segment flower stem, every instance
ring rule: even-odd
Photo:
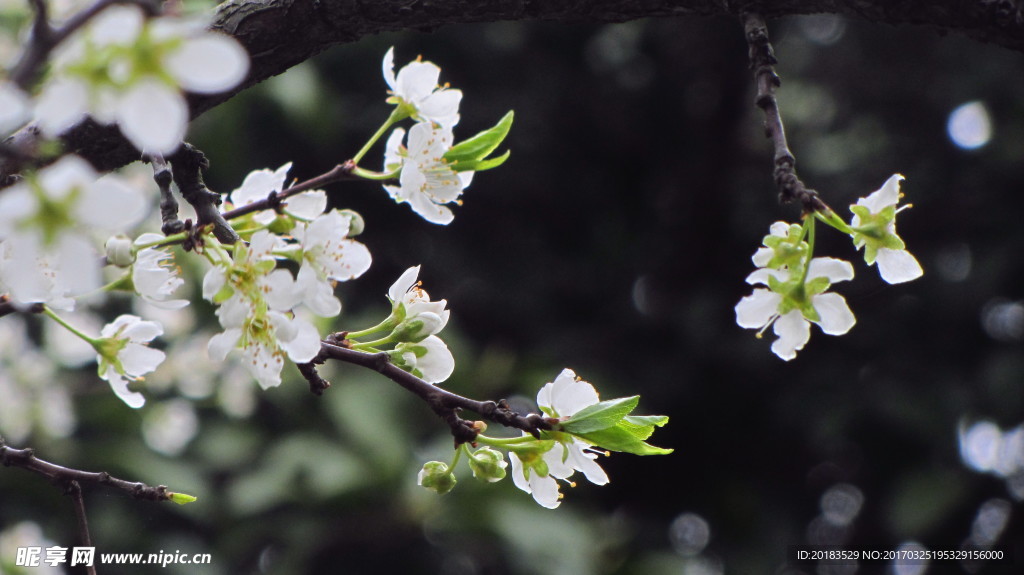
[[[394,109],[390,115],[380,128],[373,134],[367,142],[351,160],[354,164],[358,164],[361,160],[372,147],[384,134],[391,126],[408,115],[401,112],[401,105]]]
[[[346,337],[349,339],[353,339],[363,337],[378,332],[393,329],[396,324],[394,320],[394,315],[392,314],[382,322],[374,326],[358,331],[349,331]]]
[[[481,434],[478,434],[476,440],[478,443],[495,447],[501,447],[537,441],[535,438],[529,435],[525,435],[517,437],[510,437],[506,438],[498,437],[492,437]]]
[[[809,272],[809,265],[813,258],[813,254],[815,245],[815,222],[816,218],[807,218],[804,226],[807,236],[808,249],[800,284],[802,285],[806,284]]]
[[[87,335],[80,330],[70,324],[65,320],[59,316],[48,306],[44,306],[43,313],[55,321],[60,325],[69,331],[94,347],[96,347],[98,340]]]
[[[851,235],[855,232],[850,226],[835,214],[835,212],[830,211],[826,214],[816,211],[814,214],[815,218],[845,234]]]

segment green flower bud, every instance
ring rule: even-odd
[[[444,494],[452,490],[457,482],[453,473],[451,473],[447,464],[439,461],[430,461],[425,464],[418,475],[418,484],[439,494]]]
[[[169,500],[180,505],[182,505],[196,501],[197,497],[190,495],[182,493],[168,492],[167,494]]]
[[[349,217],[350,226],[347,237],[354,237],[362,233],[365,228],[365,221],[361,215],[353,210],[349,209],[342,210],[338,212],[344,216]]]
[[[484,447],[471,454],[469,461],[469,465],[474,475],[478,479],[483,480],[491,483],[499,481],[505,477],[506,473],[505,469],[508,464],[502,453],[489,447]]]
[[[423,312],[401,322],[393,331],[390,338],[394,341],[410,343],[416,343],[438,332],[444,325],[442,318],[437,314],[430,312]]]

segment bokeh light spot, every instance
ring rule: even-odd
[[[947,125],[947,130],[950,138],[955,145],[963,149],[976,149],[985,145],[990,141],[992,134],[992,126],[990,116],[987,109],[981,101],[972,101],[959,106],[950,114]]]
[[[674,519],[669,528],[669,537],[673,547],[679,554],[688,557],[700,554],[710,541],[710,527],[706,520],[694,513],[683,513]]]

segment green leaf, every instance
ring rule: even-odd
[[[614,426],[633,410],[638,404],[639,396],[614,399],[591,405],[581,410],[560,425],[563,430],[570,433],[577,434],[609,428]]]
[[[451,169],[456,172],[469,171],[483,171],[495,168],[501,165],[507,160],[510,155],[510,151],[506,151],[503,155],[493,158],[481,160],[458,161],[450,165]]]
[[[638,455],[662,455],[672,453],[673,449],[665,449],[650,445],[637,436],[646,433],[648,437],[653,431],[653,426],[642,426],[630,425],[628,428],[620,425],[583,434],[578,434],[578,437],[595,445],[613,451],[630,453]],[[647,429],[651,432],[643,431]]]
[[[171,492],[167,492],[167,496],[169,500],[177,504],[182,505],[196,501],[197,497],[190,495],[182,493]]]
[[[442,157],[450,163],[476,161],[484,159],[500,145],[509,132],[513,119],[514,111],[509,111],[495,126],[455,145]]]

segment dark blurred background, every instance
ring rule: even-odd
[[[365,328],[386,315],[386,289],[407,266],[422,264],[421,278],[432,297],[448,299],[453,319],[444,333],[458,365],[446,388],[481,399],[506,397],[530,409],[538,388],[568,365],[607,397],[642,394],[640,411],[672,417],[650,441],[676,450],[670,457],[601,457],[612,483],[598,488],[581,479],[556,511],[543,510],[510,482],[480,486],[463,466],[456,490],[440,498],[414,485],[423,461],[450,458],[450,437],[428,408],[377,375],[350,366],[325,370],[335,387],[314,398],[293,369],[281,387],[263,393],[236,372],[189,393],[187,368],[136,413],[107,392],[77,397],[78,433],[68,439],[31,435],[25,442],[56,461],[168,485],[201,497],[183,508],[132,501],[121,493],[91,487],[86,495],[99,551],[212,553],[210,567],[103,568],[100,573],[429,573],[458,574],[981,573],[1020,573],[1024,546],[1013,567],[972,564],[821,566],[787,564],[787,546],[810,543],[895,549],[904,544],[951,550],[966,544],[1012,546],[1024,540],[1024,228],[1024,57],[924,28],[883,26],[825,15],[770,22],[783,83],[778,94],[800,175],[840,213],[898,171],[911,209],[900,214],[898,231],[926,270],[922,280],[888,287],[839,234],[819,232],[819,253],[854,261],[857,279],[837,286],[859,320],[849,334],[836,338],[813,329],[810,344],[789,364],[771,354],[770,342],[736,326],[733,306],[747,294],[752,255],[773,221],[798,218],[796,207],[778,205],[740,26],[729,19],[646,20],[614,25],[492,24],[380,36],[337,48],[247,92],[195,121],[191,137],[213,163],[206,180],[227,193],[251,170],[295,162],[290,175],[306,180],[352,155],[388,115],[379,60],[393,44],[399,67],[420,54],[443,67],[442,80],[465,92],[456,137],[468,137],[515,109],[510,161],[495,171],[478,174],[449,227],[430,225],[373,184],[339,184],[330,189],[333,203],[362,213],[374,265],[362,279],[339,286],[346,309],[331,329]],[[0,530],[30,520],[52,541],[71,546],[75,531],[70,501],[22,470],[0,471]],[[162,416],[193,421],[164,444],[143,432]],[[219,387],[236,380],[251,388],[240,408],[224,401]],[[372,169],[382,160],[379,148],[366,161]]]

